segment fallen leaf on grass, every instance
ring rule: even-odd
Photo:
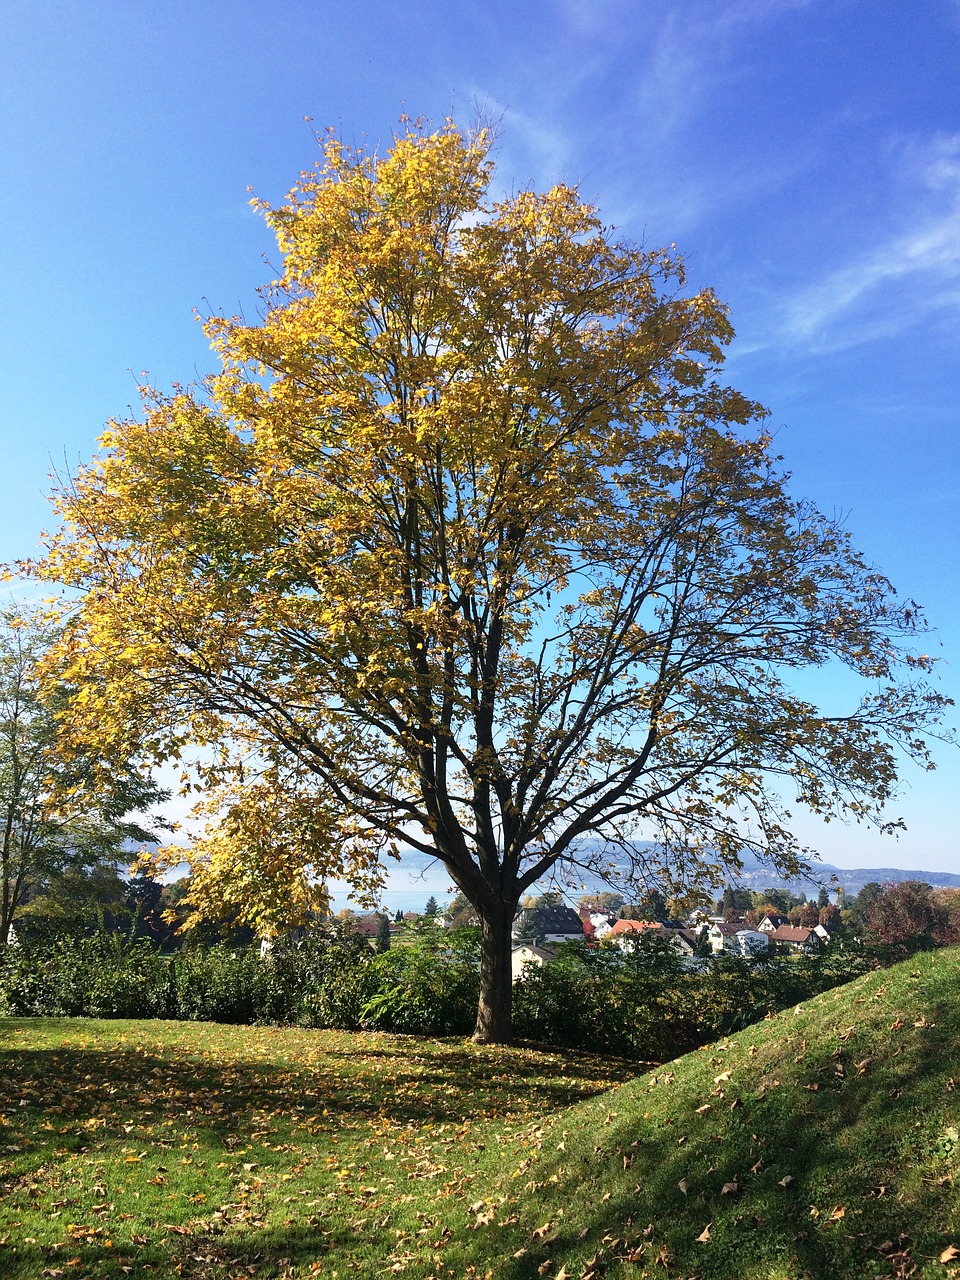
[[[708,1223],[700,1234],[696,1238],[696,1242],[703,1243],[709,1242],[711,1239],[711,1232],[710,1230],[712,1223]]]
[[[783,1188],[788,1187],[794,1180],[793,1176],[788,1174],[783,1179],[779,1180],[778,1185]]]
[[[944,1264],[955,1260],[960,1257],[960,1250],[954,1245],[950,1245],[943,1251],[939,1257],[939,1261]]]

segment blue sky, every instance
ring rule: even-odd
[[[738,335],[727,363],[731,382],[766,404],[796,490],[844,517],[866,554],[928,611],[944,690],[956,694],[960,681],[960,0],[621,0],[467,4],[303,0],[122,3],[0,0],[0,426],[5,464],[0,473],[0,562],[31,554],[48,519],[47,474],[88,457],[106,419],[126,414],[141,370],[163,387],[211,367],[194,308],[254,312],[256,286],[270,278],[271,238],[248,206],[248,188],[277,202],[318,153],[310,126],[337,125],[347,139],[386,144],[400,112],[470,122],[477,108],[500,120],[499,180],[505,188],[573,180],[625,234],[651,245],[675,242],[686,255],[694,283],[710,283],[729,305]],[[805,823],[801,832],[834,864],[960,870],[960,757],[944,747],[937,774],[908,773],[898,806],[910,829],[895,842],[858,827]]]

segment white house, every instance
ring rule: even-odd
[[[769,937],[765,931],[746,929],[740,929],[736,934],[736,940],[740,953],[745,956],[765,954],[769,951]]]
[[[528,965],[542,966],[548,961],[554,958],[556,953],[553,948],[539,946],[533,943],[524,943],[512,948],[512,976],[514,983],[519,978],[524,968]]]

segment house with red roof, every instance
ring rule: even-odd
[[[663,926],[655,921],[618,919],[602,936],[604,940],[613,942],[623,950],[632,950],[640,937],[651,930],[661,930]]]
[[[771,943],[782,950],[813,954],[821,950],[824,944],[817,930],[787,925],[782,925],[768,935]]]

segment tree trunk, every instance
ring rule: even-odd
[[[485,909],[481,912],[482,930],[480,992],[476,1027],[473,1038],[477,1044],[506,1044],[511,1042],[512,1032],[512,928],[516,907],[502,905],[491,913]]]

